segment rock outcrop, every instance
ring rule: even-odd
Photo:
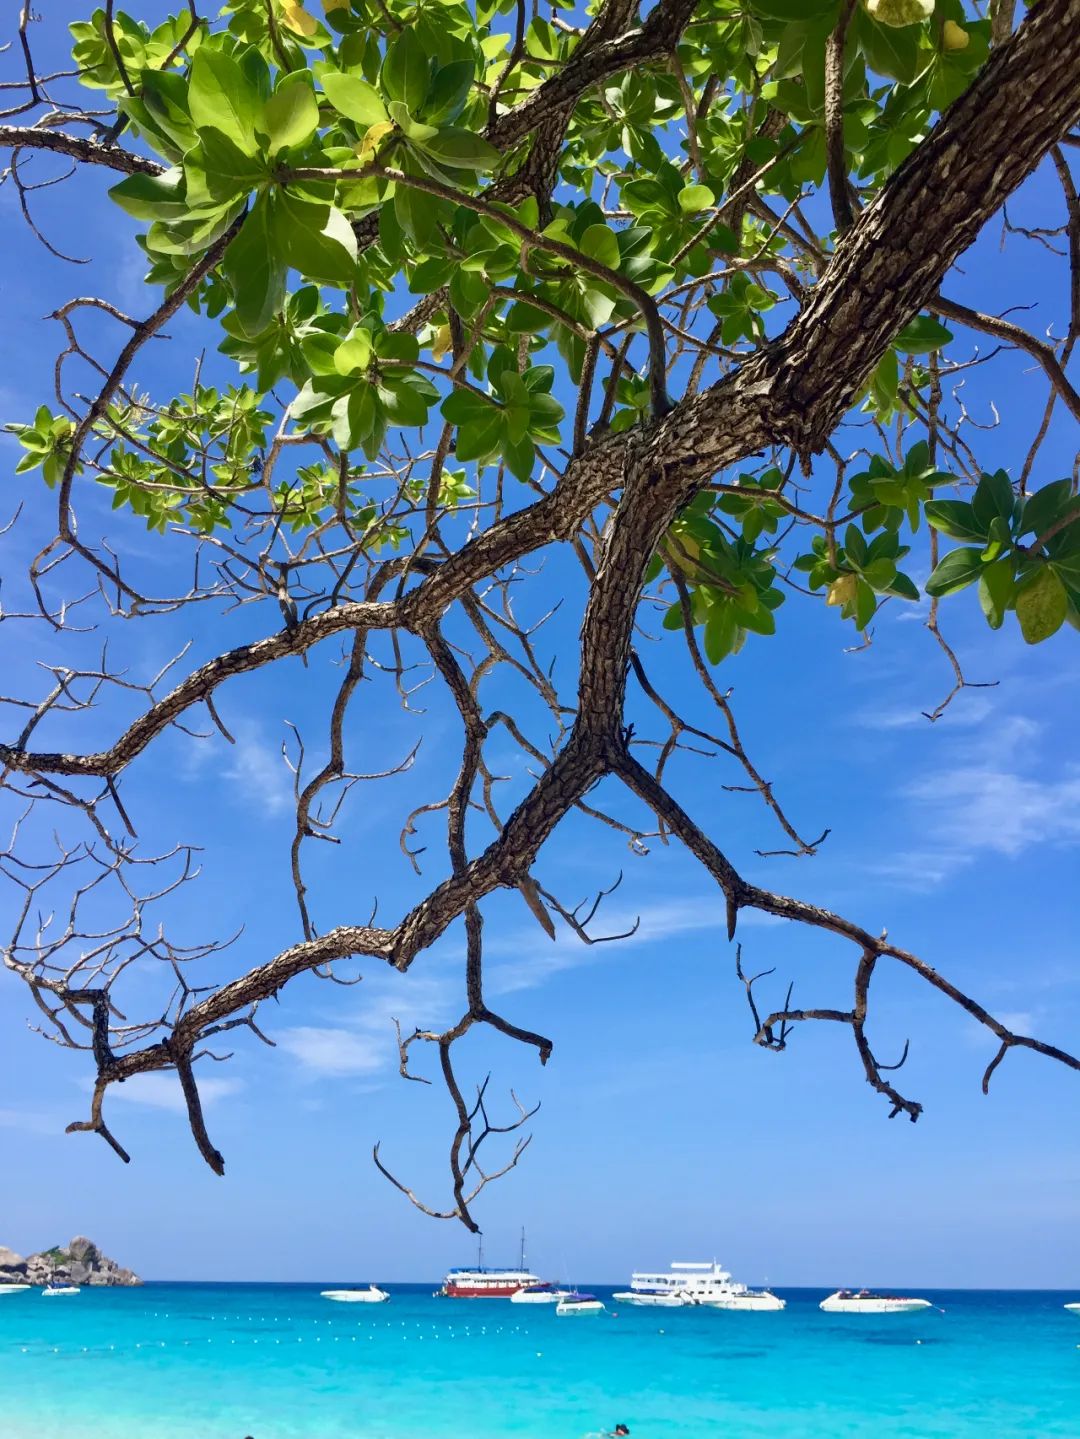
[[[61,1281],[80,1286],[133,1286],[143,1282],[131,1270],[124,1268],[103,1254],[91,1240],[77,1235],[66,1248],[57,1246],[24,1259],[12,1250],[0,1246],[0,1284],[17,1283],[44,1285],[50,1280]]]

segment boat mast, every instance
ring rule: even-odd
[[[525,1230],[522,1226],[521,1235],[520,1258],[520,1271],[525,1272]]]

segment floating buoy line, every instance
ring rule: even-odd
[[[101,1355],[143,1352],[150,1354],[165,1349],[200,1349],[205,1345],[256,1346],[261,1344],[265,1347],[310,1343],[374,1342],[377,1337],[390,1337],[399,1330],[402,1342],[414,1342],[486,1338],[489,1334],[524,1335],[527,1339],[531,1331],[519,1325],[461,1325],[386,1320],[365,1323],[358,1320],[354,1327],[362,1333],[318,1333],[252,1336],[210,1335],[171,1339],[144,1339],[93,1345],[52,1345],[46,1342],[27,1344],[12,1343],[8,1349],[37,1357],[48,1355]],[[343,1321],[316,1317],[309,1321],[297,1320],[295,1316],[221,1315],[208,1314],[195,1317],[198,1323],[236,1323],[272,1325],[284,1324],[292,1331],[306,1323],[312,1328],[344,1329]],[[173,1314],[154,1311],[152,1318],[170,1320]],[[541,1359],[543,1351],[536,1351],[536,1357]]]

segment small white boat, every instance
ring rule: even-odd
[[[322,1291],[319,1296],[333,1301],[347,1303],[379,1303],[388,1301],[390,1297],[389,1293],[372,1284],[365,1288]]]
[[[543,1282],[525,1286],[512,1294],[509,1302],[516,1304],[556,1304],[565,1298],[571,1297],[572,1291],[560,1288],[552,1283]]]
[[[42,1297],[58,1297],[74,1295],[78,1295],[81,1291],[78,1286],[54,1284],[49,1284],[44,1287],[42,1291]]]
[[[0,1284],[0,1296],[7,1294],[26,1292],[32,1287],[29,1284],[19,1283],[17,1284]]]
[[[714,1261],[710,1263],[672,1263],[668,1272],[633,1273],[630,1290],[614,1294],[614,1301],[637,1306],[662,1307],[680,1307],[697,1306],[728,1310],[774,1312],[784,1310],[786,1302],[766,1290],[753,1291],[746,1284],[732,1280],[731,1274]]]
[[[580,1292],[572,1291],[559,1300],[556,1307],[556,1316],[563,1317],[593,1315],[603,1312],[605,1308],[604,1304],[594,1295]]]
[[[1075,1303],[1068,1303],[1064,1305],[1065,1310],[1080,1316],[1080,1302]]]
[[[865,1289],[857,1291],[842,1289],[835,1292],[820,1303],[820,1309],[826,1313],[871,1314],[913,1313],[932,1307],[930,1301],[920,1298],[903,1297],[878,1293]]]

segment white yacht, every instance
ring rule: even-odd
[[[869,1314],[914,1313],[932,1307],[930,1300],[883,1294],[864,1289],[857,1291],[842,1289],[835,1292],[820,1303],[820,1309],[827,1313],[858,1314]]]
[[[20,1283],[13,1283],[11,1284],[5,1283],[0,1285],[0,1296],[7,1294],[25,1292],[31,1288],[30,1284]]]
[[[559,1300],[555,1310],[557,1317],[585,1316],[601,1314],[606,1307],[594,1294],[576,1291],[571,1291]]]
[[[671,1264],[669,1271],[652,1273],[639,1272],[632,1275],[630,1290],[614,1294],[614,1300],[633,1305],[663,1307],[680,1307],[697,1306],[728,1310],[757,1311],[779,1311],[785,1309],[785,1302],[767,1290],[753,1291],[744,1284],[733,1280],[731,1275],[715,1262],[709,1263],[676,1262]]]
[[[335,1290],[322,1291],[320,1297],[339,1302],[352,1303],[379,1303],[388,1301],[390,1297],[389,1293],[371,1284],[365,1288],[357,1289]]]
[[[562,1300],[571,1296],[572,1291],[557,1286],[549,1282],[540,1282],[527,1285],[511,1294],[510,1302],[516,1304],[556,1304]]]
[[[1069,1303],[1063,1306],[1068,1311],[1077,1315],[1080,1316],[1080,1303]]]

